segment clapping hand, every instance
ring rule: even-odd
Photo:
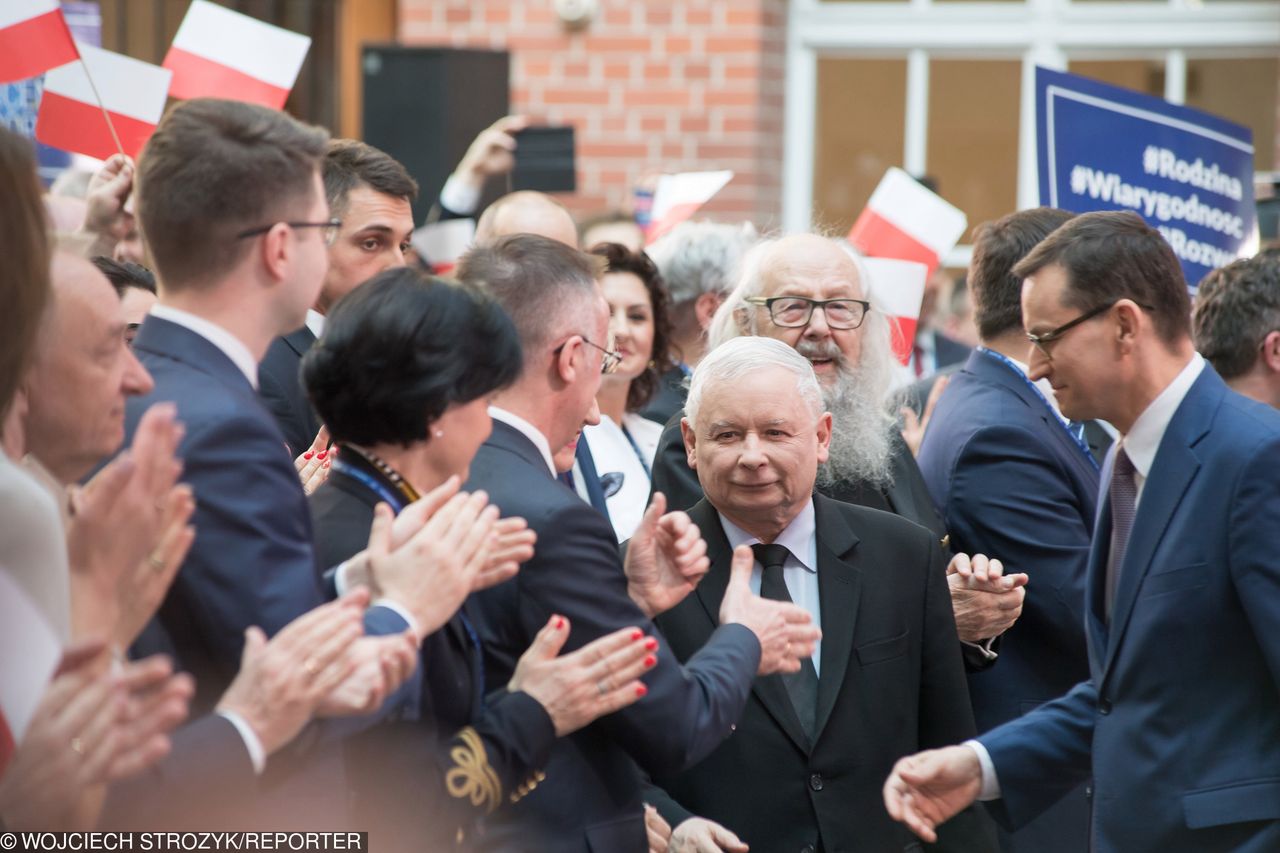
[[[329,448],[330,436],[326,426],[321,426],[311,446],[295,458],[295,467],[306,494],[310,495],[328,479],[332,459],[337,456],[338,448]]]
[[[981,642],[1000,635],[1014,624],[1021,613],[1028,576],[1024,573],[1004,574],[1001,561],[981,554],[967,555],[960,553],[953,557],[947,568],[947,577],[959,638],[967,642]]]
[[[655,493],[650,504],[628,546],[624,568],[628,581],[628,594],[647,616],[651,618],[672,608],[694,590],[709,568],[705,541],[686,513],[678,511],[664,514],[667,501],[662,493]]]

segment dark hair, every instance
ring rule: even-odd
[[[1020,300],[1022,279],[1013,274],[1013,269],[1035,246],[1056,229],[1072,218],[1073,214],[1055,208],[1041,207],[1009,214],[995,221],[981,223],[973,231],[973,251],[968,277],[974,308],[974,319],[980,336],[985,340],[992,340],[1008,332],[1023,329]]]
[[[212,99],[194,99],[180,103],[168,112],[144,148],[138,171],[138,215],[156,269],[169,289],[209,283],[234,268],[251,251],[252,241],[235,239],[242,231],[299,216],[312,196],[312,182],[326,149],[328,133],[321,128],[305,125],[279,111],[241,102]]]
[[[1253,367],[1264,340],[1270,332],[1280,330],[1280,256],[1259,256],[1250,259],[1240,260],[1213,271],[1200,283],[1194,305],[1193,332],[1196,347],[1224,379],[1232,379],[1245,374]]]
[[[36,173],[34,153],[28,140],[0,126],[0,206],[0,255],[4,260],[0,281],[0,296],[5,307],[0,313],[0,419],[7,413],[30,359],[50,292],[51,249],[48,222]]]
[[[551,239],[537,235],[520,233],[503,236],[472,248],[460,260],[456,271],[459,280],[484,292],[501,305],[516,327],[524,353],[529,358],[559,333],[586,334],[581,325],[587,320],[583,313],[595,306],[590,300],[600,300],[597,263],[591,256]]]
[[[311,348],[302,361],[302,377],[313,406],[335,440],[361,445],[398,444],[406,446],[429,439],[430,427],[452,404],[470,402],[509,385],[520,374],[521,350],[515,328],[497,304],[472,289],[429,278],[409,267],[385,270],[340,300],[327,317],[324,335]]]
[[[591,254],[605,259],[604,273],[629,273],[635,275],[643,284],[649,296],[654,328],[653,344],[649,362],[644,372],[631,381],[626,399],[626,410],[632,412],[640,410],[649,402],[658,389],[662,373],[670,364],[669,344],[671,335],[671,325],[669,315],[670,299],[661,275],[655,263],[644,252],[632,252],[619,243],[601,243],[589,250]]]
[[[341,216],[345,210],[349,193],[359,186],[366,185],[376,192],[413,203],[417,199],[418,185],[401,163],[386,153],[361,141],[349,139],[333,139],[329,143],[323,162],[322,170],[326,196],[332,215]]]
[[[129,261],[120,262],[105,256],[95,256],[90,260],[108,279],[116,290],[118,296],[123,297],[127,289],[131,287],[140,289],[156,294],[156,285],[153,273],[145,267]]]
[[[1013,276],[1023,279],[1050,265],[1061,265],[1067,273],[1067,285],[1062,295],[1063,305],[1086,311],[1127,298],[1149,309],[1158,336],[1169,346],[1190,335],[1190,298],[1180,265],[1171,247],[1157,231],[1133,212],[1101,211],[1078,215],[1053,232],[1013,268]]]

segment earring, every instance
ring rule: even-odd
[[[435,430],[434,434],[436,438],[442,438],[444,434],[443,430]]]

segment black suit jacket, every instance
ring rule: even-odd
[[[529,695],[498,689],[485,698],[479,656],[460,614],[422,641],[423,687],[421,719],[382,725],[347,741],[347,771],[353,790],[355,824],[377,834],[372,837],[380,849],[446,850],[460,834],[470,836],[478,819],[537,783],[555,740],[554,726],[542,706]],[[338,468],[309,499],[316,531],[317,552],[325,564],[336,565],[364,549],[379,495]],[[394,486],[354,452],[347,452],[340,465],[357,467],[395,491]]]
[[[722,626],[682,667],[665,643],[658,648],[658,665],[644,676],[649,694],[635,704],[556,742],[543,784],[511,808],[500,810],[486,824],[485,849],[628,853],[647,851],[638,764],[650,773],[673,772],[701,760],[727,736],[741,712],[759,663],[759,643],[743,625]],[[472,596],[467,606],[484,645],[486,678],[490,686],[507,683],[517,660],[553,613],[568,617],[571,631],[566,652],[628,625],[653,633],[655,629],[629,597],[613,529],[604,518],[553,477],[537,448],[526,436],[502,422],[494,422],[492,434],[475,456],[467,489],[485,489],[504,515],[523,516],[538,536],[535,555],[513,580]]]
[[[669,796],[654,792],[652,798],[672,826],[691,816],[703,816],[727,826],[756,851],[881,851],[919,849],[914,835],[886,814],[880,790],[896,759],[919,750],[956,743],[975,734],[941,555],[927,530],[889,514],[814,496],[823,637],[817,707],[817,733],[812,745],[803,733],[780,676],[758,677],[735,733],[704,761],[686,772],[657,774],[653,779]],[[689,512],[707,542],[711,568],[692,596],[655,620],[678,658],[694,653],[714,630],[733,555],[716,510],[704,499]],[[978,853],[995,849],[993,829],[984,814],[970,810],[945,826],[940,848]]]
[[[868,497],[876,497],[895,514],[914,522],[930,530],[940,542],[946,537],[946,528],[934,505],[916,462],[905,443],[895,436],[892,463],[892,483],[881,490],[862,483],[840,483],[821,492],[826,496],[847,503],[866,505]],[[684,415],[683,409],[668,420],[659,442],[653,467],[651,493],[660,491],[667,497],[668,510],[687,510],[704,497],[696,471],[689,467],[679,424]]]
[[[652,398],[640,413],[643,417],[665,425],[673,415],[682,412],[687,395],[686,372],[679,366],[673,366],[660,376],[658,386]]]
[[[322,424],[311,406],[300,376],[301,360],[317,339],[308,327],[304,326],[296,331],[273,341],[259,367],[259,395],[278,423],[293,457],[297,456],[311,446]]]

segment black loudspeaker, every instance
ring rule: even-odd
[[[363,87],[363,140],[397,158],[419,183],[419,197],[414,209],[415,222],[421,224],[450,174],[478,133],[509,112],[509,55],[505,51],[366,45],[362,53]],[[489,182],[481,206],[505,192],[505,180]]]

